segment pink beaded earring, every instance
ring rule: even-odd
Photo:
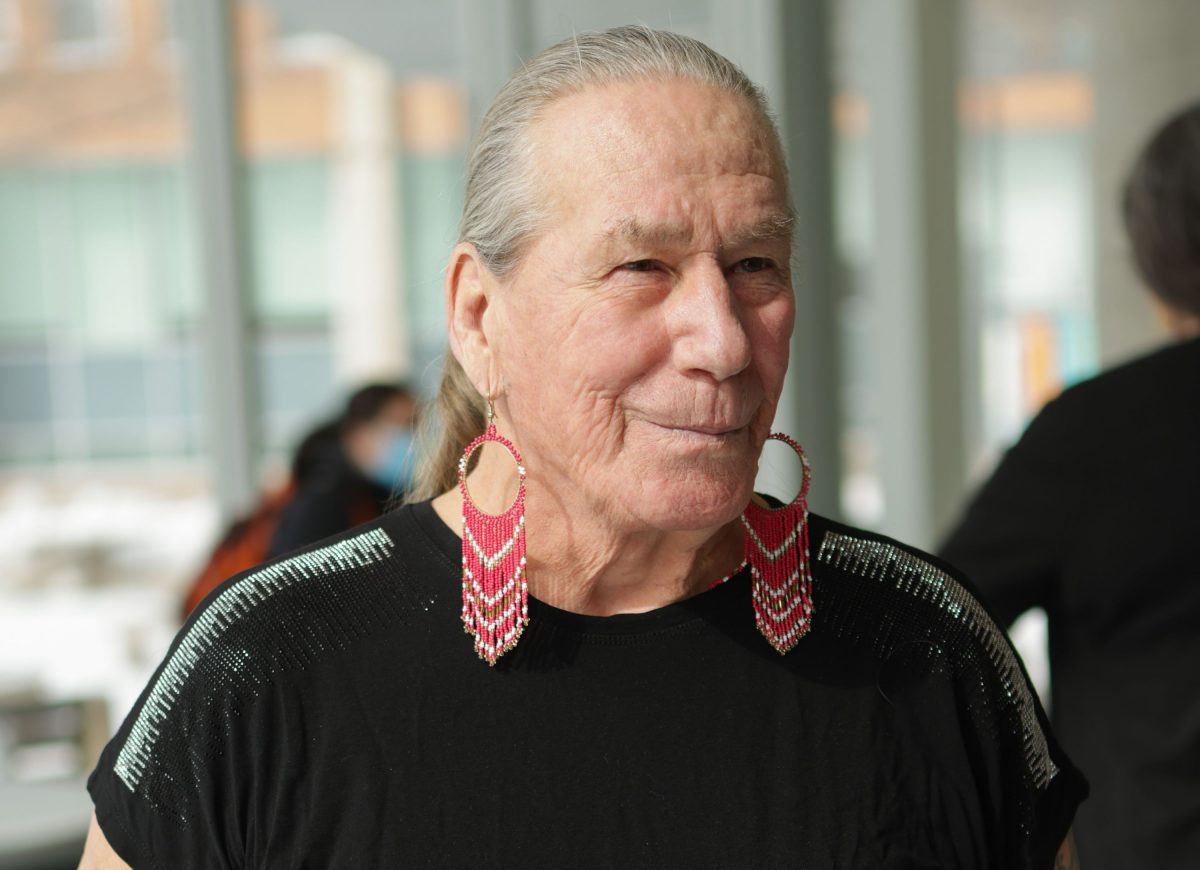
[[[810,468],[801,445],[783,433],[771,433],[767,438],[784,442],[795,450],[802,464],[803,478],[799,493],[790,504],[775,510],[763,508],[751,500],[743,513],[742,522],[746,530],[746,557],[751,566],[753,602],[758,630],[781,655],[787,652],[810,630],[813,612],[811,570],[809,560],[807,495],[811,478]]]
[[[525,508],[525,469],[523,460],[512,442],[498,434],[494,418],[494,407],[489,396],[486,431],[467,446],[459,462],[458,479],[462,500],[462,619],[466,632],[474,636],[476,653],[492,666],[501,655],[515,646],[528,622],[528,586],[526,581]],[[503,513],[496,515],[485,513],[472,502],[465,482],[470,456],[486,442],[500,443],[516,461],[518,473],[518,493],[512,505]]]

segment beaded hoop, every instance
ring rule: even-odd
[[[513,443],[499,434],[494,421],[494,414],[489,400],[488,422],[484,432],[467,446],[459,462],[458,481],[462,499],[462,619],[465,631],[475,637],[475,647],[477,654],[491,665],[516,644],[528,622],[528,587],[526,578],[525,515],[525,486],[526,472],[523,459]],[[503,513],[495,515],[484,512],[472,501],[466,482],[467,467],[474,452],[488,442],[498,443],[508,451],[516,463],[518,474],[518,492],[513,502]]]
[[[788,652],[811,628],[813,611],[811,570],[809,557],[807,496],[811,481],[811,470],[801,445],[785,433],[771,433],[767,439],[782,441],[796,452],[802,464],[803,474],[800,490],[791,503],[776,509],[764,508],[751,500],[741,518],[746,531],[746,557],[751,565],[753,600],[758,630],[780,654]]]

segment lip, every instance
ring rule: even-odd
[[[660,423],[654,423],[657,427],[668,431],[713,438],[722,438],[738,434],[745,429],[747,425],[733,426],[713,426],[675,425]]]

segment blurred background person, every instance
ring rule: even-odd
[[[330,449],[327,443],[337,441],[338,423],[325,421],[301,438],[291,465],[289,477],[280,485],[267,491],[254,509],[231,524],[215,546],[207,561],[186,592],[182,614],[183,620],[217,586],[226,579],[267,559],[284,510],[295,497],[307,474],[318,467],[319,458]]]
[[[1122,198],[1122,213],[1134,259],[1150,298],[1173,338],[1168,346],[1072,387],[1045,406],[984,485],[942,549],[942,556],[972,577],[1001,621],[1010,623],[1033,606],[1045,609],[1049,623],[1052,717],[1057,735],[1092,782],[1092,797],[1080,810],[1075,827],[1082,867],[1090,868],[1194,868],[1200,849],[1200,581],[1196,544],[1200,537],[1200,316],[1200,106],[1197,102],[1171,118],[1148,141],[1129,174]]]
[[[283,509],[268,552],[271,557],[304,546],[380,516],[393,497],[401,501],[413,481],[413,434],[417,408],[416,398],[407,386],[377,383],[356,391],[350,398],[343,413],[331,430],[319,430],[304,443],[297,459],[301,459],[295,495]]]
[[[186,594],[183,612],[185,618],[205,596],[226,579],[273,556],[304,546],[380,516],[392,498],[402,499],[412,483],[412,450],[417,398],[407,386],[396,384],[371,384],[353,393],[339,418],[321,423],[301,439],[291,464],[290,476],[282,485],[266,493],[251,513],[234,522],[221,538]]]

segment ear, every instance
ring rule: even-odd
[[[466,242],[457,244],[452,252],[445,276],[445,297],[450,347],[452,352],[477,390],[484,396],[495,395],[499,384],[492,345],[489,341],[485,327],[487,320],[486,315],[498,283],[472,244]]]

